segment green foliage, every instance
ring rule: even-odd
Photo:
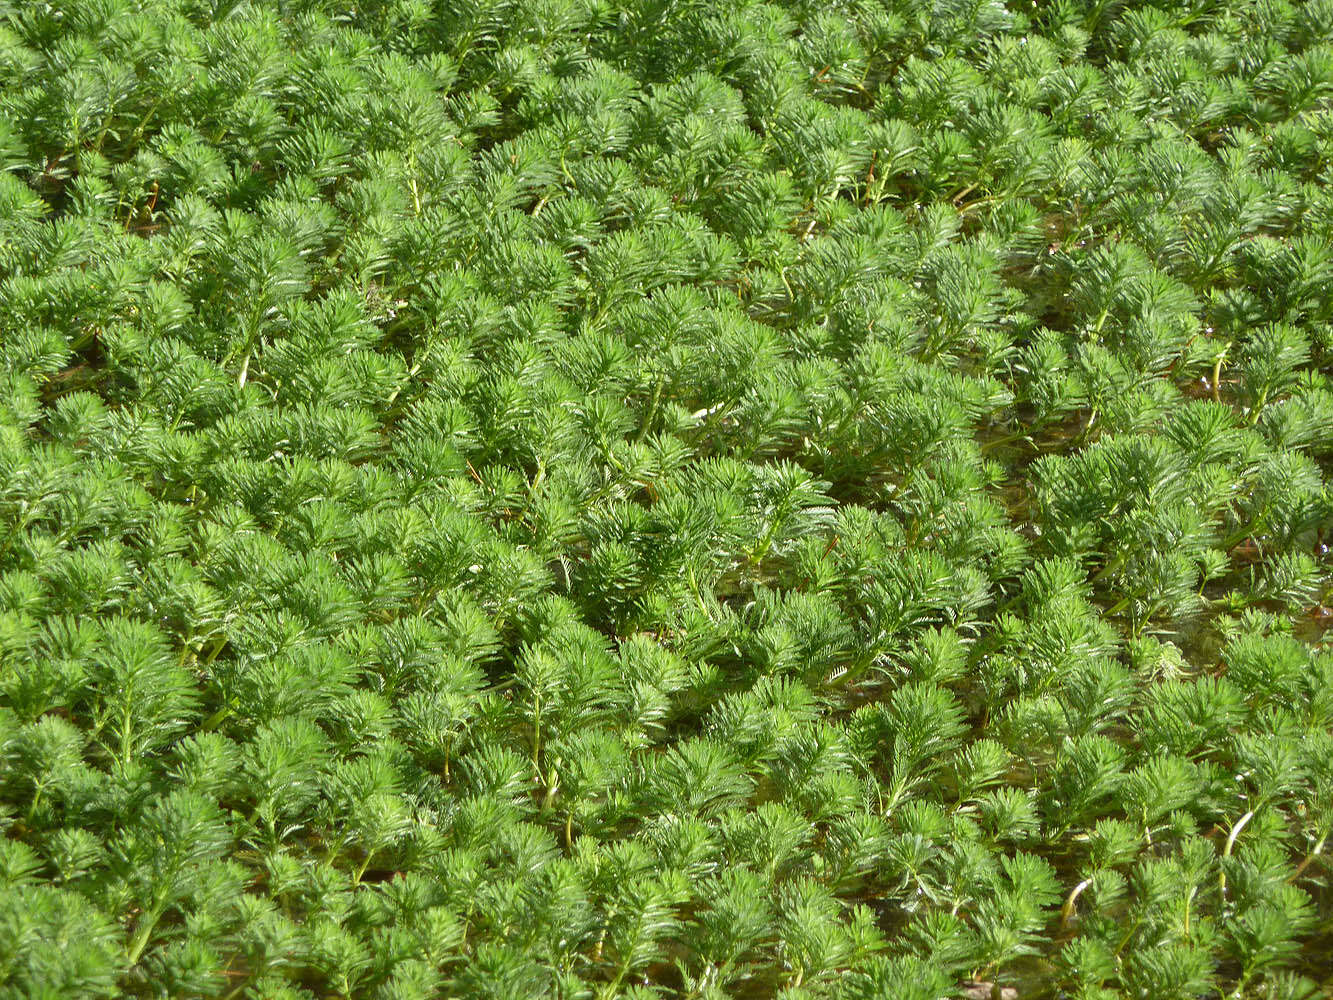
[[[1333,574],[1333,5],[1279,0],[1181,3],[553,0],[0,0],[0,998],[374,998],[932,1000],[961,996],[1308,999],[1328,992],[1333,818]]]

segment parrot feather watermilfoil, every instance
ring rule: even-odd
[[[1333,4],[1326,0],[357,0],[0,0],[0,1000],[613,1000],[1317,1000],[1333,987],[1333,436]]]

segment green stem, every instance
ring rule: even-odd
[[[355,871],[353,879],[353,886],[359,885],[375,853],[373,850],[368,850],[364,858]]]
[[[649,407],[634,440],[636,444],[641,443],[647,435],[656,416],[665,383],[665,376],[658,376]]]
[[[1077,884],[1069,894],[1061,910],[1060,929],[1066,928],[1073,915],[1078,897],[1093,883],[1093,878],[1089,877]]]
[[[1231,856],[1236,840],[1242,830],[1255,815],[1256,810],[1252,809],[1243,815],[1233,826],[1228,835],[1222,855],[1224,859]],[[1219,868],[1219,890],[1225,898],[1226,882],[1225,868]]]
[[[1291,877],[1291,881],[1293,882],[1300,878],[1303,873],[1306,869],[1321,852],[1329,837],[1329,833],[1325,833],[1319,840],[1309,854],[1304,858]]]
[[[1219,354],[1215,362],[1212,372],[1212,397],[1214,402],[1220,402],[1220,389],[1219,387],[1221,371],[1226,357],[1231,345],[1230,341]]]
[[[153,931],[165,908],[164,904],[156,900],[152,908],[145,911],[136,927],[136,931],[127,951],[127,963],[130,967],[136,964],[145,948]]]
[[[532,754],[533,766],[539,778],[541,774],[540,760],[541,740],[540,726],[541,722],[541,704],[540,695],[534,691],[533,749]]]

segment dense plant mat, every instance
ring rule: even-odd
[[[1328,641],[1333,513],[1333,2],[782,0],[0,0],[0,998],[354,998],[836,998],[1317,998],[1333,977],[1333,657]]]

